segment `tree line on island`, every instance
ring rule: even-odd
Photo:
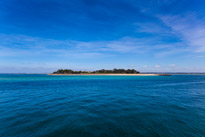
[[[100,69],[102,70],[88,71],[76,71],[69,69],[60,69],[52,73],[55,74],[113,74],[111,73],[118,74],[139,74],[140,72],[134,69],[116,69],[116,68],[112,70]]]

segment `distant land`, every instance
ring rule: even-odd
[[[205,75],[205,72],[142,72],[138,73],[135,73],[139,75],[146,74],[153,74],[151,75],[156,74],[163,74],[178,75]],[[53,72],[54,73],[45,73],[47,72],[43,73],[2,73],[0,72],[1,75],[11,74],[12,76],[12,74],[15,75],[28,75],[35,74],[33,75],[37,74],[41,75],[45,74],[44,75],[46,74],[47,75],[76,75],[74,74],[57,74]],[[98,73],[90,73],[90,71],[85,71],[88,73],[75,74],[78,75],[84,75],[82,74],[86,75],[85,74],[89,75],[90,74],[94,75],[95,74],[100,74]],[[125,73],[126,76],[128,74],[129,76],[129,73]],[[122,75],[123,75],[123,73],[119,73]],[[136,74],[132,74],[130,75],[134,75]],[[106,73],[101,73],[104,74]],[[111,75],[110,72],[109,74]]]
[[[60,69],[50,74],[47,75],[123,75],[127,76],[129,75],[146,76],[170,76],[170,74],[164,74],[160,73],[162,74],[150,73],[141,73],[138,71],[134,69],[117,69],[115,68],[111,70],[102,69],[93,71],[76,71],[69,69]]]

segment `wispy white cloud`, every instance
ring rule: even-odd
[[[141,38],[125,37],[117,40],[105,41],[91,41],[87,42],[85,41],[63,40],[47,39],[22,35],[8,35],[0,34],[0,56],[32,56],[41,55],[60,56],[78,58],[106,57],[118,55],[123,54],[145,54],[143,53],[151,54],[155,56],[160,58],[165,56],[169,56],[174,54],[178,54],[186,52],[205,52],[205,45],[204,47],[205,40],[205,24],[199,21],[193,16],[185,16],[182,18],[178,16],[158,16],[163,21],[164,25],[153,23],[138,23],[138,28],[140,32],[144,32],[156,34],[168,35],[172,36],[175,35],[181,39],[181,42],[173,42],[169,44],[160,37],[149,37]],[[188,23],[190,17],[193,23]]]
[[[160,68],[162,66],[158,65],[154,65],[155,68]]]
[[[76,58],[102,57],[114,56],[116,54],[122,54],[126,53],[137,54],[148,53],[152,51],[160,52],[165,51],[168,49],[172,49],[174,45],[168,45],[158,42],[160,40],[153,38],[149,39],[141,38],[137,38],[125,37],[121,39],[117,40],[109,41],[96,41],[86,42],[82,41],[64,40],[45,39],[36,37],[32,37],[23,35],[5,35],[1,34],[0,37],[0,56],[34,56],[39,55],[62,56],[68,56]]]
[[[205,52],[205,23],[204,19],[198,19],[196,15],[196,14],[191,13],[193,14],[188,14],[183,16],[175,15],[160,16],[159,18],[168,26],[174,31],[176,35],[178,35],[181,40],[182,40],[184,45],[188,46],[190,50],[191,50],[194,52]]]
[[[165,25],[154,22],[147,22],[145,23],[137,23],[135,24],[137,28],[137,32],[139,32],[152,33],[156,35],[156,34],[159,35],[159,34],[162,35],[170,35],[170,29],[167,27]]]
[[[176,64],[169,64],[169,67],[176,67]]]

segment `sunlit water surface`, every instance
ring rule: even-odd
[[[124,137],[139,136],[205,136],[205,75],[183,75],[161,76],[59,76],[37,75],[10,75],[2,74],[0,77],[0,136],[19,136],[23,137],[36,136],[98,136],[107,137],[120,136]]]

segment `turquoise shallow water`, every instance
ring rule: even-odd
[[[205,136],[205,75],[184,75],[162,76],[58,76],[36,75],[10,75],[2,74],[0,77],[0,136],[19,136],[23,137],[36,136],[98,136],[106,137],[111,136],[127,137],[138,136],[195,136],[199,137]]]

